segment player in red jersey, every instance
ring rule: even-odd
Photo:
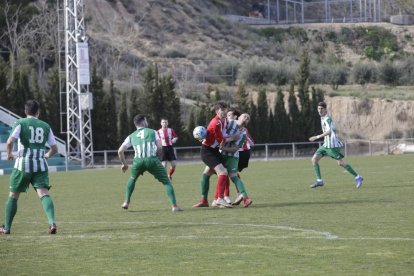
[[[174,173],[176,166],[176,158],[174,150],[173,145],[177,142],[178,138],[173,128],[168,128],[168,120],[162,117],[161,122],[161,127],[157,132],[161,140],[162,144],[162,156],[161,160],[163,165],[167,171],[168,163],[169,162],[171,163],[171,167],[168,173],[168,177],[172,180],[172,174]]]
[[[208,207],[209,205],[207,198],[208,197],[209,183],[210,176],[216,173],[218,176],[217,187],[219,196],[217,200],[217,204],[224,207],[230,208],[233,206],[226,202],[223,198],[225,184],[228,176],[227,170],[223,164],[223,158],[219,150],[226,140],[231,141],[236,140],[239,136],[239,134],[234,135],[225,139],[223,136],[223,132],[225,128],[227,112],[228,107],[226,103],[220,101],[216,103],[215,108],[216,115],[210,122],[207,128],[207,137],[202,141],[201,154],[201,159],[206,165],[202,175],[200,183],[201,191],[201,200],[192,207]]]

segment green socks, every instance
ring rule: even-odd
[[[322,179],[321,177],[320,168],[319,164],[314,164],[313,167],[314,172],[316,173],[317,179]]]
[[[10,197],[9,197],[6,203],[5,208],[5,229],[10,230],[11,228],[12,222],[15,215],[17,211],[17,199]]]
[[[172,205],[176,205],[176,199],[174,190],[172,185],[169,181],[168,183],[162,183],[164,184],[164,188],[167,193],[167,194],[169,201]]]
[[[235,176],[231,177],[232,182],[235,184],[239,192],[245,197],[247,196],[247,194],[244,187],[244,184],[239,177]]]
[[[131,176],[128,181],[126,186],[125,201],[130,202],[130,199],[135,188],[136,179],[133,179]]]
[[[52,200],[49,195],[45,195],[40,199],[44,210],[47,216],[49,225],[51,225],[55,222],[54,209],[54,205]]]
[[[202,198],[207,199],[209,190],[209,182],[210,176],[207,176],[209,175],[203,173],[201,177],[200,183],[201,193]]]
[[[355,177],[358,175],[349,164],[346,164],[344,167],[347,171]]]

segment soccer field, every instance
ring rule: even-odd
[[[46,235],[47,221],[34,190],[21,195],[11,234],[0,236],[0,275],[122,275],[301,275],[414,275],[414,155],[347,158],[349,162],[365,179],[361,188],[356,190],[353,177],[337,166],[335,161],[325,158],[320,162],[326,186],[315,189],[308,188],[315,179],[310,160],[254,162],[241,174],[247,190],[254,202],[250,208],[236,207],[232,209],[190,208],[199,198],[199,181],[203,164],[178,165],[173,181],[178,203],[185,211],[172,214],[163,186],[147,173],[139,179],[128,211],[121,209],[125,183],[129,176],[118,169],[100,169],[51,174],[51,194],[55,204],[58,234],[53,236]],[[8,176],[0,176],[0,221],[4,220],[4,206],[8,192]],[[217,178],[213,175],[210,190],[210,203]],[[235,185],[231,184],[232,199]]]

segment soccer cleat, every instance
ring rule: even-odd
[[[129,202],[125,201],[122,205],[122,208],[126,210],[129,208]]]
[[[234,205],[238,205],[242,202],[243,198],[243,196],[240,192],[237,197],[233,203],[231,204]]]
[[[231,200],[228,196],[224,196],[224,200],[229,204],[231,204]]]
[[[209,207],[209,204],[207,200],[205,199],[201,199],[201,200],[192,206],[192,208],[205,207]]]
[[[219,207],[218,203],[217,205],[217,200],[215,200],[217,199],[213,200],[211,206],[214,207]]]
[[[173,207],[172,208],[172,212],[180,212],[184,210],[180,208],[181,207],[175,206]]]
[[[356,184],[356,188],[360,188],[361,184],[362,186],[363,177],[359,175],[355,178]]]
[[[249,197],[245,197],[243,200],[243,207],[246,208],[250,206],[253,202]]]
[[[9,229],[5,229],[3,224],[0,228],[0,235],[5,234],[10,234],[10,230]]]
[[[55,223],[53,223],[53,224],[49,226],[48,230],[48,234],[56,234],[57,232],[57,227]]]
[[[218,206],[221,206],[227,208],[232,208],[233,206],[225,201],[223,198],[218,198],[217,201],[216,200]]]
[[[322,181],[317,181],[311,185],[310,184],[310,188],[315,188],[324,186],[324,182]]]

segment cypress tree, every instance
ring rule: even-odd
[[[269,121],[269,114],[268,109],[269,111],[266,93],[265,89],[262,87],[259,91],[257,105],[257,118],[256,122],[257,128],[260,132],[259,134],[258,132],[259,141],[262,142],[266,142],[268,141],[269,133],[268,131],[269,127],[268,123]]]
[[[93,95],[93,102],[94,108],[91,112],[92,122],[92,129],[93,135],[92,133],[93,140],[94,150],[102,150],[107,149],[104,144],[104,142],[101,136],[106,132],[104,119],[107,115],[104,105],[104,99],[105,93],[103,87],[103,78],[97,75],[97,71],[95,65],[92,69],[91,82],[89,87],[91,92]],[[111,115],[115,117],[115,114]]]
[[[121,92],[120,95],[120,101],[118,110],[118,141],[123,141],[129,134],[130,125],[134,122],[130,122],[128,116],[126,107],[127,105],[127,99],[126,101],[127,96],[126,93]]]
[[[249,113],[249,107],[248,94],[246,91],[244,83],[242,83],[242,82],[238,84],[236,96],[236,100],[238,108],[241,112],[244,112]]]
[[[262,142],[261,137],[261,133],[259,128],[258,127],[257,123],[258,121],[257,108],[253,101],[250,101],[250,108],[249,106],[250,112],[250,120],[248,125],[249,133],[251,133],[252,136],[255,137],[255,142],[258,143]]]
[[[61,129],[60,124],[60,104],[59,75],[58,67],[54,67],[49,71],[49,75],[47,89],[44,91],[42,100],[46,109],[43,109],[45,114],[44,115],[44,119],[48,122],[56,136],[59,136],[60,130]]]
[[[118,118],[117,114],[117,110],[124,109],[125,109],[125,106],[121,106],[117,109],[117,104],[116,106],[117,98],[118,94],[119,96],[119,91],[115,87],[112,79],[110,82],[110,88],[108,92],[105,91],[105,95],[103,101],[103,109],[106,113],[103,118],[104,124],[104,129],[105,127],[104,133],[101,133],[100,139],[103,139],[103,149],[113,149],[118,147],[125,137],[123,137],[121,141],[118,141],[117,132],[118,134],[117,125]],[[132,123],[131,121],[127,123]]]
[[[293,83],[291,83],[289,93],[288,103],[289,109],[290,128],[289,131],[289,142],[293,142],[297,141],[298,138],[300,114],[297,103],[297,99],[294,92],[294,87]]]
[[[274,125],[276,135],[276,141],[279,142],[288,142],[289,140],[290,122],[290,120],[285,107],[284,96],[280,88],[277,93],[277,98],[275,102],[274,115],[275,124]]]
[[[268,133],[268,138],[267,142],[271,143],[275,143],[277,140],[278,134],[276,131],[275,124],[276,126],[275,118],[272,110],[270,110],[269,115],[267,131]]]

